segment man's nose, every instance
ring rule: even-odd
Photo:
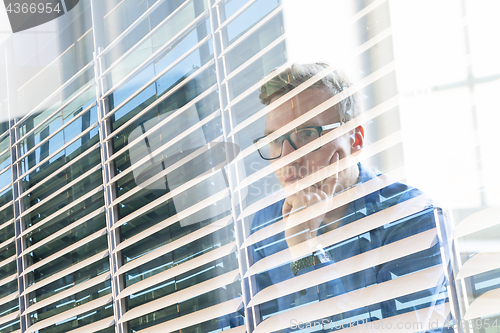
[[[283,141],[282,152],[281,157],[283,157],[289,154],[295,150],[290,143],[289,140],[285,140]]]

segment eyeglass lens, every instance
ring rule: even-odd
[[[294,131],[289,134],[289,138],[293,144],[297,149],[302,147],[313,141],[319,137],[319,133],[317,129],[313,128],[305,128]],[[271,159],[280,157],[281,156],[285,139],[288,135],[284,135],[272,141],[268,144],[263,146],[259,149],[260,154],[265,158]],[[264,140],[264,138],[260,140]]]

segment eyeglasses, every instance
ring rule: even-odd
[[[283,144],[286,139],[295,150],[300,148],[320,137],[323,131],[330,130],[341,126],[344,122],[338,122],[332,124],[321,126],[314,126],[296,129],[273,140],[266,144],[262,142],[267,142],[269,135],[258,138],[253,141],[257,147],[261,146],[258,150],[261,157],[266,160],[273,160],[281,157],[283,150]],[[320,147],[312,151],[320,149]]]

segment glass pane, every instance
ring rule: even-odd
[[[155,62],[155,74],[159,74],[169,66],[175,61],[177,60],[204,38],[207,36],[210,31],[210,23],[209,18],[189,30],[181,37],[182,39],[177,42],[171,47],[170,47],[157,57],[158,58]],[[202,60],[201,62],[206,63],[206,60]],[[208,45],[208,43],[206,47],[212,47]]]
[[[0,227],[4,228],[3,227],[4,223],[9,222],[14,218],[13,209],[13,205],[9,205],[2,210],[0,212]],[[0,232],[1,234],[1,230]]]
[[[5,132],[9,130],[9,122],[6,120],[0,122],[0,135],[4,134]]]
[[[20,323],[19,319],[15,319],[17,320],[11,321],[9,322],[4,324],[0,324],[0,330],[3,330],[1,331],[7,333],[11,332],[14,332],[20,329]]]
[[[0,189],[2,189],[6,186],[9,185],[12,181],[12,173],[10,168],[1,173],[0,176]]]
[[[2,152],[10,147],[10,135],[7,135],[1,139],[0,140],[0,152]]]
[[[39,333],[58,333],[62,331],[66,332],[70,332],[75,329],[80,328],[103,319],[113,316],[113,306],[114,305],[110,304],[103,307],[100,307],[73,317],[69,321],[65,320],[43,329],[39,330]]]
[[[34,128],[44,123],[42,127],[37,129],[36,133],[28,137],[25,141],[33,140],[37,136],[36,142],[29,147],[28,151],[34,144],[38,144],[42,140],[40,132],[41,132],[43,128],[50,127],[49,134],[50,134],[57,130],[62,124],[60,116],[62,112],[63,123],[66,123],[84,109],[91,105],[95,100],[95,86],[91,84],[91,86],[83,91],[83,90],[66,106],[62,110],[57,112],[49,121],[48,117],[56,111],[58,104],[40,113],[37,113],[27,118],[20,127],[20,131],[21,137],[25,135]]]
[[[32,152],[30,152],[28,156],[23,158],[21,162],[23,173],[27,172],[40,162],[54,153],[63,146],[71,141],[87,129],[95,125],[97,120],[97,108],[94,107],[55,135]],[[97,127],[92,130],[81,137],[65,149],[68,152],[73,152],[82,145],[87,145],[92,142],[95,144],[98,139],[98,129]],[[58,154],[61,156],[62,152]]]
[[[106,235],[103,235],[71,252],[63,255],[49,262],[27,274],[28,278],[28,284],[31,285],[49,277],[96,254],[106,249],[107,247],[107,242]],[[35,255],[35,260],[39,260],[38,259]]]
[[[202,14],[205,9],[205,1],[199,0],[193,0],[179,12],[165,23],[161,28],[152,35],[152,40],[153,52],[154,52],[164,45],[182,30],[189,24],[197,17]]]
[[[159,97],[174,87],[192,74],[213,58],[213,51],[211,47],[212,43],[209,40],[208,42],[192,53],[173,68],[166,74],[157,80],[158,97]],[[210,71],[214,69],[210,69],[204,72]],[[200,84],[204,80],[200,79]]]
[[[40,301],[81,283],[91,279],[97,276],[109,271],[109,258],[105,257],[71,274],[67,275],[32,292],[28,295],[30,305]]]
[[[14,223],[13,224],[12,222],[7,225],[2,227],[2,229],[0,229],[0,242],[4,242],[11,238],[15,236],[15,232]],[[12,214],[13,211],[13,207],[8,207],[11,209],[9,209]],[[12,220],[13,216],[13,214],[11,218]]]
[[[12,294],[13,293],[17,292],[18,288],[17,282],[14,278],[14,280],[0,286],[0,298],[2,298]]]
[[[8,203],[10,203],[11,202],[13,198],[12,193],[12,187],[10,187],[0,192],[0,207],[2,207]]]
[[[22,179],[23,192],[26,192],[40,182],[52,176],[59,176],[63,173],[77,175],[80,168],[89,170],[91,166],[96,165],[100,159],[100,150],[97,149],[89,153],[84,157],[80,158],[78,161],[68,168],[57,173],[55,173],[66,164],[81,156],[82,153],[97,143],[99,139],[97,129],[90,131],[90,139],[85,135],[67,148],[33,171],[24,177]]]
[[[229,44],[233,42],[256,24],[268,14],[278,7],[281,1],[271,0],[258,0],[248,8],[240,15],[230,23],[226,27]]]
[[[156,311],[148,315],[142,316],[134,319],[128,322],[129,328],[129,333],[133,333],[163,322],[177,318],[178,318],[177,305],[172,305],[170,306],[158,311]]]
[[[2,280],[12,275],[17,273],[17,261],[13,261],[1,267],[0,268],[0,280]]]
[[[17,298],[13,300],[8,302],[1,305],[0,306],[0,317],[3,316],[7,315],[14,312],[19,311],[19,301]]]
[[[115,130],[128,120],[134,116],[138,111],[129,113],[130,111],[135,109],[139,106],[142,106],[138,110],[143,110],[156,99],[156,88],[155,84],[151,84],[119,110],[112,115],[113,123],[113,130]],[[111,94],[108,99],[109,109],[112,110],[121,103],[138,90],[154,76],[153,64],[150,64],[133,77]]]
[[[203,0],[194,0],[180,11],[168,20],[156,31],[149,37],[143,41],[115,67],[111,71],[107,76],[108,87],[110,87],[114,85],[126,75],[182,30],[189,23],[194,20],[197,6],[203,6]],[[113,48],[114,52],[111,51],[105,55],[106,63],[110,65],[120,56],[149,32],[149,22],[145,19],[118,45]],[[124,47],[125,42],[133,40],[135,41],[127,47]],[[176,9],[171,7],[172,10]]]
[[[105,219],[103,214],[100,215],[74,228],[60,236],[41,246],[28,254],[26,262],[27,261],[28,265],[32,265],[52,255],[65,248],[74,244],[88,236],[106,227]],[[44,229],[36,233],[33,238],[38,240],[43,239],[41,236],[46,233]],[[36,241],[30,241],[31,245],[36,244]]]
[[[234,234],[232,226],[227,226],[211,234],[198,239],[195,243],[191,243],[189,247],[182,247],[178,248],[172,252],[168,253],[146,263],[125,273],[125,277],[127,286],[131,285],[152,276],[162,272],[187,261],[198,257],[211,251],[221,247],[234,241]],[[123,258],[124,262],[134,261],[137,252],[133,251],[139,249],[144,248],[144,244],[140,244],[134,249],[129,249],[123,252]],[[183,226],[179,225],[170,227],[172,231],[178,229]],[[123,226],[122,229],[125,232],[132,227]],[[135,257],[128,257],[131,253]],[[205,222],[200,226],[210,223]]]
[[[40,309],[34,312],[30,313],[30,318],[31,326],[40,321],[69,310],[111,293],[111,279],[104,282],[81,291],[69,297],[64,298],[58,301]]]
[[[28,233],[29,238],[26,239],[27,247],[35,244],[58,231],[78,220],[85,217],[87,214],[91,213],[92,208],[98,208],[104,204],[102,196],[94,201],[87,200],[83,203],[75,206],[72,209],[72,214],[67,214],[65,212],[62,216],[54,218],[54,220],[46,223],[37,230],[33,232]],[[66,241],[70,241],[75,237],[70,237],[72,233],[80,234],[88,229],[89,234],[102,228],[103,223],[105,224],[105,218],[103,214],[101,214],[88,220],[79,226],[72,229],[69,233],[67,233],[60,237]],[[59,218],[65,217],[62,221]]]
[[[1,155],[0,156],[0,170],[2,170],[11,164],[10,151],[7,151],[7,152]]]
[[[185,3],[186,0],[173,0],[169,1],[165,1],[150,15],[151,29],[155,28],[180,6]],[[150,6],[157,2],[157,0],[148,0]]]
[[[70,205],[74,201],[95,189],[102,184],[102,170],[97,170],[67,190],[57,195],[53,198],[25,215],[23,219],[26,226],[27,227],[34,225],[43,220],[52,214]]]
[[[277,15],[257,30],[245,40],[245,42],[239,44],[227,53],[226,59],[229,71],[233,71],[260,51],[278,38],[283,35],[284,27],[283,18],[281,15]]]
[[[190,134],[182,138],[177,142],[164,150],[155,153],[155,157],[144,164],[139,165],[133,170],[134,182],[140,183],[149,178],[151,174],[169,167],[180,160],[214,140],[222,134],[222,127],[220,121],[220,116],[208,123],[200,129],[197,129]],[[117,173],[124,172],[132,163],[138,163],[144,153],[141,149],[141,144],[136,146],[119,156],[116,160]],[[181,185],[180,180],[174,177],[182,175],[182,170],[181,173],[171,173],[168,182],[168,189],[171,190]],[[208,168],[216,163],[211,164],[205,158],[210,158],[211,154],[206,154],[201,156],[199,160],[203,161],[202,167]],[[190,162],[185,170],[189,176],[194,175],[188,173],[191,171],[196,174],[199,174],[193,162]],[[158,184],[154,183],[151,188],[167,190],[165,186],[161,185],[160,179]],[[124,181],[129,181],[125,184],[132,187],[130,178],[124,177]],[[196,171],[192,171],[192,168],[196,169]]]
[[[115,152],[119,151],[128,143],[131,133],[136,133],[135,137],[140,136],[139,132],[144,132],[155,126],[159,122],[168,117],[173,111],[182,107],[198,96],[208,88],[217,82],[212,66],[195,78],[187,83],[181,88],[158,104],[158,105],[147,112],[127,126],[122,128],[120,132],[113,137],[113,144]],[[165,135],[171,136],[169,131],[160,129],[155,132],[157,133],[149,138],[149,143],[150,149],[155,150],[162,141],[160,140],[161,136],[160,131]],[[207,99],[202,102],[200,101],[195,107],[196,111],[199,105],[200,112],[212,111],[216,110],[207,110],[203,106]],[[143,105],[139,105],[132,113],[137,113],[143,109]],[[197,117],[206,117],[206,114],[201,114]],[[208,105],[214,106],[213,102]],[[172,88],[177,83],[174,82]],[[150,99],[145,103],[149,103]],[[185,111],[184,113],[190,114]]]
[[[57,94],[43,106],[40,114],[36,112],[32,114],[21,123],[17,125],[20,129],[20,135],[23,136],[29,131],[46,119],[64,104],[68,101],[72,100],[82,92],[89,90],[85,86],[94,81],[94,67],[91,67],[83,72],[80,76],[64,87],[59,94]],[[51,78],[52,72],[49,72],[37,77],[37,80],[31,81],[30,85],[23,87],[23,91],[17,92],[22,95],[25,94],[34,98],[24,98],[20,99],[19,109],[24,111],[24,115],[29,112],[41,102],[47,98],[53,91],[42,94],[42,92],[48,89],[55,90],[56,86],[51,88],[51,82],[55,81]],[[82,54],[77,57],[74,52],[67,52],[68,57],[62,60],[62,65],[68,65],[68,71],[60,74],[65,75],[72,76],[77,72],[73,73],[74,70],[79,70],[89,63],[92,59],[92,51]],[[92,32],[86,35],[92,39]],[[91,40],[88,46],[92,47],[93,41]],[[88,42],[85,37],[84,39],[86,44]],[[74,61],[76,57],[79,61]],[[58,81],[57,88],[60,86]],[[30,95],[30,88],[32,95]]]
[[[225,14],[226,19],[230,18],[232,15],[244,5],[249,1],[247,0],[229,0],[223,2],[223,6]]]
[[[241,311],[237,313],[225,316],[222,316],[218,318],[195,325],[183,328],[182,332],[188,333],[207,332],[215,332],[227,330],[231,328],[242,326],[244,325],[244,317]]]
[[[176,317],[188,314],[234,298],[241,294],[241,281],[236,281],[228,285],[227,285],[222,288],[211,291],[179,303],[177,307],[171,306],[156,311],[130,321],[129,323],[133,331],[138,330],[170,320]],[[213,267],[221,266],[223,262],[219,261],[216,263],[212,263]],[[186,278],[177,277],[182,281],[186,279]],[[226,322],[226,326],[230,323]],[[202,327],[206,327],[204,324]]]
[[[65,107],[61,110],[62,114],[63,122],[65,124],[72,120],[73,118],[79,116],[80,112],[86,109],[92,105],[95,101],[95,85],[91,85],[90,87],[83,92]]]
[[[232,87],[234,96],[237,96],[254,85],[261,78],[266,76],[269,71],[284,64],[287,61],[284,41],[269,51],[230,80],[230,84]]]
[[[181,181],[176,181],[177,185],[171,182],[174,179],[193,179],[203,173],[225,161],[225,157],[217,151],[210,149],[187,162],[179,169],[168,174],[167,176],[170,181],[168,188],[171,189],[176,188]],[[155,176],[158,182],[160,179],[157,175],[160,169],[165,169],[157,164],[150,165],[146,164],[146,166],[135,172],[130,173],[120,179],[115,183],[118,197],[137,187],[137,184],[145,181]],[[167,159],[162,162],[171,165],[176,161],[183,157],[188,156],[184,153],[180,153],[184,147],[188,147],[189,141],[196,136],[196,133],[190,137],[188,136],[185,143],[183,138],[180,142],[167,149],[166,153]],[[196,105],[198,112],[202,116],[218,107],[218,97],[216,91],[198,103]],[[129,149],[128,153],[123,155],[126,159],[131,153],[140,154],[140,149],[141,143],[137,143],[139,152],[135,153],[135,149]],[[149,187],[160,188],[167,189],[167,185],[163,184],[154,185]],[[192,149],[196,149],[199,146],[193,146],[186,151],[190,153]],[[195,125],[198,121],[198,114],[194,123]],[[176,128],[171,124],[166,127]],[[143,190],[138,193],[147,194]],[[140,179],[136,180],[134,174]]]
[[[5,246],[2,248],[0,248],[0,262],[2,262],[4,260],[8,259],[14,255],[16,254],[15,248],[15,244],[13,243],[12,243]]]
[[[148,8],[148,3],[145,1],[137,2],[132,0],[120,1],[113,1],[107,1],[102,3],[102,8],[104,16],[104,30],[105,47],[109,45],[112,42],[143,14]],[[148,32],[148,20],[143,20],[146,30],[136,27],[126,38],[128,43],[122,43],[123,51],[128,47],[132,46],[139,41],[139,39],[144,36],[144,34]],[[143,32],[142,36],[141,36],[139,32]]]
[[[62,114],[58,113],[42,126],[38,128],[31,134],[26,138],[21,141],[21,154],[25,154],[30,150],[36,145],[37,145],[59,129],[62,125],[62,120],[61,115]]]
[[[41,185],[22,198],[21,202],[23,203],[25,210],[38,203],[62,188],[78,178],[99,164],[100,160],[100,150],[96,149],[76,163],[72,164],[71,166],[54,175],[51,175],[50,180],[45,182]],[[35,172],[30,175],[35,176]]]
[[[34,113],[36,114],[31,115],[25,120],[21,123],[19,125],[20,133],[21,137],[25,135],[34,128],[39,125],[44,121],[58,109],[58,104],[55,105],[39,113]]]

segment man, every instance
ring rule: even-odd
[[[331,331],[335,324],[347,320],[373,321],[415,311],[415,317],[425,326],[438,310],[443,317],[443,308],[438,306],[448,298],[443,287],[444,279],[442,272],[431,288],[415,290],[401,282],[402,296],[388,299],[378,296],[364,304],[350,295],[364,295],[362,289],[389,281],[416,272],[441,266],[440,243],[435,241],[412,252],[402,251],[402,258],[387,259],[387,249],[401,249],[401,243],[391,244],[400,241],[411,241],[416,234],[431,234],[438,223],[445,222],[440,210],[435,209],[431,200],[418,190],[394,181],[384,175],[377,175],[354,159],[364,147],[364,128],[359,125],[332,140],[332,132],[359,117],[360,113],[354,93],[324,111],[311,117],[309,113],[321,104],[333,98],[352,85],[347,80],[323,63],[305,65],[293,65],[262,86],[260,97],[262,103],[269,105],[287,95],[293,96],[267,113],[265,135],[254,140],[261,157],[271,162],[277,178],[287,194],[286,198],[257,212],[252,222],[251,233],[261,232],[273,224],[285,222],[284,231],[253,244],[253,263],[264,259],[270,261],[277,252],[290,251],[291,262],[279,266],[269,264],[269,270],[255,275],[257,292],[266,292],[273,288],[278,298],[260,304],[261,319],[295,308],[336,297],[345,311],[330,310],[331,317],[326,318],[320,331]],[[323,282],[301,290],[294,290],[293,279],[304,274]],[[340,237],[351,223],[362,232],[337,243],[331,240]],[[383,225],[369,229],[368,224],[385,209],[389,212]],[[361,263],[359,270],[349,270],[350,261],[371,258],[372,264]],[[303,86],[309,83],[326,70],[330,73],[303,90]],[[295,325],[301,318],[294,319],[287,331],[293,331],[302,327]],[[368,295],[372,297],[379,289],[371,289]],[[281,134],[286,127],[291,127],[286,133]],[[328,275],[318,277],[315,272]],[[313,318],[305,313],[304,318]],[[293,93],[296,88],[302,92]]]

